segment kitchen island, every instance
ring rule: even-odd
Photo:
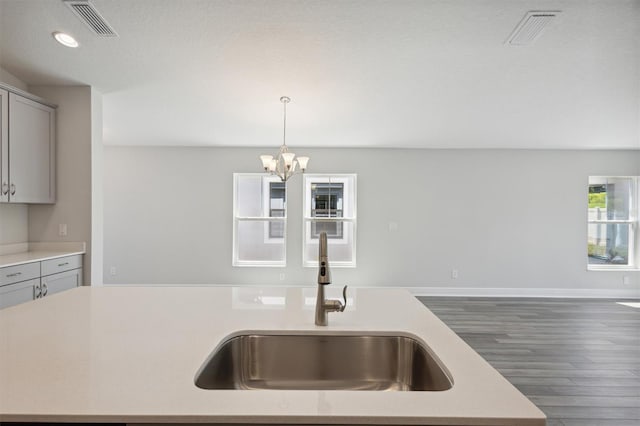
[[[416,299],[403,290],[360,288],[350,290],[347,311],[329,314],[329,327],[314,326],[315,288],[187,287],[114,286],[110,287],[83,287],[0,311],[0,421],[15,422],[211,423],[316,424],[545,425],[545,415]],[[412,336],[425,344],[446,369],[454,386],[446,391],[386,392],[370,391],[206,390],[194,386],[194,375],[213,350],[229,336],[241,333],[298,333],[399,334]]]

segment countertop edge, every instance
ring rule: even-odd
[[[469,425],[472,418],[474,426],[546,426],[546,416],[536,419],[520,417],[507,417],[503,418],[495,417],[481,419],[465,417],[434,417],[427,419],[419,417],[383,416],[368,417],[358,416],[333,416],[309,415],[305,416],[297,415],[286,416],[280,415],[245,415],[173,414],[162,415],[158,414],[133,414],[129,415],[87,414],[60,414],[56,415],[42,414],[0,414],[0,422],[38,422],[107,423],[128,423],[145,424],[166,423],[170,424],[179,423],[252,424],[320,425],[419,425],[448,426]]]
[[[86,244],[83,242],[64,242],[62,243],[37,243],[17,244],[0,246],[0,268],[16,266],[29,263],[38,262],[69,256],[82,254],[86,254]],[[7,252],[2,250],[3,247],[8,249],[17,248],[22,250],[15,252]]]

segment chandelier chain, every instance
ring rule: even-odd
[[[283,133],[283,145],[286,146],[286,109],[288,101],[287,99],[283,100],[284,112],[284,118],[283,123],[284,121],[283,128],[284,126]]]

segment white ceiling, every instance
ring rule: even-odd
[[[287,142],[292,146],[339,147],[499,148],[545,148],[560,149],[625,148],[640,149],[640,0],[590,0],[550,1],[528,0],[407,1],[343,0],[255,1],[91,0],[120,37],[99,39],[59,0],[0,0],[0,66],[29,84],[88,84],[104,93],[104,143],[146,145],[277,146],[282,140],[282,95],[289,95]],[[563,12],[532,46],[510,46],[504,42],[528,10],[559,10]],[[50,35],[56,29],[72,33],[82,45],[74,50],[59,46]]]

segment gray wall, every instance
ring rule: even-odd
[[[91,167],[92,121],[92,89],[88,86],[31,86],[30,92],[57,104],[56,173],[56,203],[52,205],[30,205],[28,209],[29,242],[58,242],[69,241],[86,242],[87,246],[84,262],[84,282],[89,285],[91,274]],[[64,238],[58,235],[58,224],[67,224],[68,235]]]
[[[8,204],[0,203],[0,245],[7,244],[25,243],[28,242],[28,209],[27,205],[21,204]]]
[[[595,272],[586,270],[587,191],[588,175],[640,175],[640,151],[446,150],[296,149],[312,158],[308,169],[314,173],[358,173],[357,269],[334,269],[333,279],[337,285],[414,287],[416,293],[427,292],[461,294],[525,294],[538,295],[635,293],[640,286],[639,272]],[[316,270],[301,267],[301,178],[295,178],[289,183],[287,268],[232,268],[232,172],[258,172],[261,149],[141,147],[106,146],[104,154],[105,283],[160,284],[190,283],[194,284],[315,285]],[[454,268],[459,271],[459,279],[450,278]],[[397,231],[390,231],[390,222],[397,223]],[[623,276],[629,276],[630,284],[623,284]],[[109,274],[113,265],[117,275]]]
[[[91,92],[91,131],[92,135],[91,146],[91,211],[90,215],[91,221],[91,240],[90,244],[91,258],[91,285],[102,285],[103,281],[103,241],[104,237],[103,220],[103,207],[104,203],[103,194],[103,156],[104,148],[102,136],[103,128],[102,95],[92,87]]]

